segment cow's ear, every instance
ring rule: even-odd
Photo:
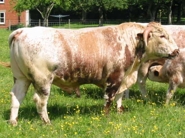
[[[137,36],[138,41],[139,40],[143,40],[143,33],[138,33]]]
[[[136,49],[135,54],[139,59],[141,59],[143,54],[144,54],[145,50],[145,45],[144,40],[143,33],[138,33],[137,35],[137,39],[140,41],[138,41]]]

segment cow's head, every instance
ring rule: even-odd
[[[151,66],[149,69],[148,74],[148,78],[153,81],[160,82],[168,82],[169,80],[167,76],[163,73],[162,68],[164,66],[160,65],[154,65],[156,66]]]
[[[152,22],[148,24],[148,25],[145,29],[143,33],[144,34],[139,34],[138,35],[141,39],[141,35],[142,35],[142,40],[140,41],[139,45],[142,44],[141,41],[143,42],[144,46],[144,53],[143,60],[155,59],[162,58],[170,58],[175,56],[178,55],[179,51],[177,46],[174,40],[173,39],[161,25],[161,24],[153,22]],[[141,47],[140,45],[139,47]]]

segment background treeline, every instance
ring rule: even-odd
[[[100,26],[105,20],[112,19],[122,19],[128,21],[138,21],[142,20],[146,22],[151,21],[157,21],[161,22],[165,24],[181,24],[184,22],[185,12],[185,0],[51,0],[11,0],[12,4],[15,5],[14,8],[18,13],[25,10],[30,10],[31,19],[35,19],[42,18],[46,22],[48,18],[53,18],[49,15],[65,14],[70,15],[69,19],[81,19],[83,23],[88,19],[99,19]]]

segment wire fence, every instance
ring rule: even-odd
[[[79,19],[64,19],[52,20],[48,20],[45,22],[41,19],[36,20],[32,19],[28,20],[30,21],[24,22],[19,22],[19,24],[17,20],[10,20],[5,22],[8,22],[8,28],[9,30],[13,30],[24,27],[44,26],[45,26],[57,28],[77,28],[92,27],[96,27],[104,25],[108,25],[119,24],[125,22],[130,22],[130,20],[116,19],[107,20],[103,20],[103,22],[99,23],[101,22],[97,19],[88,19],[84,21],[83,21]],[[137,22],[145,23],[150,22],[150,20],[138,19],[132,21]],[[160,23],[164,24],[167,24],[167,20],[164,20]],[[185,21],[183,21],[177,24],[185,25]],[[157,22],[160,22],[162,20],[157,20]]]
[[[14,20],[8,21],[7,21],[9,25],[8,24],[8,29],[10,30],[14,30],[23,27],[28,27],[41,26],[45,26],[57,28],[67,28],[65,29],[72,28],[76,28],[93,27],[97,27],[101,25],[108,25],[119,24],[125,22],[130,22],[127,20],[118,19],[114,20],[104,20],[101,24],[100,21],[97,19],[89,19],[84,21],[77,19],[72,19],[56,20],[47,20],[46,23],[42,20],[40,19],[36,20],[32,20],[32,19],[28,22],[22,22],[16,23],[18,22]]]

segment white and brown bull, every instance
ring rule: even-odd
[[[9,122],[14,125],[17,125],[18,112],[20,105],[24,98],[30,84],[33,84],[35,91],[34,100],[36,103],[37,110],[42,120],[46,123],[50,123],[47,111],[47,103],[50,93],[51,83],[66,91],[70,91],[74,90],[83,84],[87,84],[91,83],[103,88],[104,88],[107,95],[105,105],[105,110],[107,114],[111,103],[116,95],[117,108],[120,109],[122,108],[121,102],[123,91],[130,87],[130,86],[136,82],[136,76],[139,67],[142,62],[152,59],[163,58],[169,58],[178,55],[178,48],[172,37],[167,32],[160,24],[152,22],[147,27],[134,23],[125,23],[115,26],[111,26],[95,28],[73,30],[57,29],[40,27],[19,29],[11,33],[9,37],[11,70],[12,68],[13,75],[15,82],[11,92],[11,113]]]
[[[142,63],[140,68],[138,72],[138,77],[137,81],[139,89],[140,89],[141,93],[144,98],[147,98],[146,84],[146,80],[147,78],[153,81],[169,83],[169,81],[171,81],[174,81],[166,75],[165,74],[161,74],[160,69],[163,68],[163,73],[165,73],[165,69],[166,67],[166,72],[168,71],[172,71],[171,74],[172,72],[171,76],[176,76],[175,72],[182,75],[183,73],[184,72],[180,72],[180,70],[176,68],[176,64],[172,65],[168,65],[172,67],[168,68],[167,64],[169,63],[168,59],[166,64],[165,61],[167,59],[160,59],[156,60],[149,60],[148,62]],[[185,26],[179,25],[163,25],[163,26],[173,38],[176,43],[180,49],[183,48],[185,48]],[[166,104],[168,104],[173,94],[171,94],[171,90],[168,90],[166,100]],[[176,61],[179,67],[185,67],[184,65],[184,61],[180,60],[178,61],[176,57],[174,60],[175,61]],[[172,89],[173,86],[172,86],[171,82],[170,83],[169,89]],[[176,79],[181,79],[182,76],[178,78]],[[164,63],[165,65],[166,66],[162,67]],[[181,52],[181,56],[179,58],[183,56]],[[174,87],[174,93],[175,91],[176,87],[175,89]],[[180,80],[178,81],[182,83]],[[128,96],[128,92],[127,90],[127,94]],[[179,86],[179,85],[180,84],[176,85]]]

